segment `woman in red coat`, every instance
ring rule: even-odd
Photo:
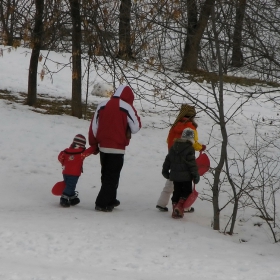
[[[94,147],[98,147],[100,151],[101,173],[101,187],[95,202],[95,211],[112,212],[114,208],[120,205],[120,202],[117,198],[117,193],[121,171],[124,163],[124,156],[126,148],[130,144],[131,133],[134,134],[138,132],[141,128],[141,121],[133,104],[134,100],[134,94],[131,88],[127,85],[120,85],[111,98],[100,103],[97,108],[92,119],[89,129],[89,144]]]

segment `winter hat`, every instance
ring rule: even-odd
[[[191,106],[187,104],[182,104],[181,107],[179,114],[176,119],[173,125],[172,126],[172,127],[176,125],[183,117],[194,117],[196,115],[196,111],[194,106]]]
[[[181,138],[182,139],[187,140],[193,143],[194,143],[194,130],[190,128],[185,128],[182,133]]]
[[[79,147],[85,148],[86,143],[86,139],[82,134],[78,134],[74,137],[72,145],[75,146],[81,146]]]

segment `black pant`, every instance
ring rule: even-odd
[[[172,203],[178,203],[178,202],[180,198],[184,198],[186,199],[192,192],[192,181],[188,181],[178,182],[174,181],[173,183],[174,185],[174,189],[172,199]]]
[[[96,199],[96,204],[100,207],[105,207],[113,205],[116,199],[121,169],[122,169],[124,160],[124,154],[113,154],[100,152],[101,170],[101,188],[98,195]]]

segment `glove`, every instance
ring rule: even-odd
[[[162,171],[162,174],[165,179],[169,179],[169,172]]]
[[[200,176],[198,173],[197,175],[193,177],[193,180],[194,184],[198,184],[200,180]]]
[[[201,151],[205,151],[206,149],[206,145],[202,145],[202,147]]]
[[[93,145],[91,146],[94,150],[93,149],[93,154],[96,155],[99,153],[99,149],[98,144]]]

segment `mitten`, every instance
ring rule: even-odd
[[[201,151],[205,151],[206,149],[206,145],[202,145],[202,147]]]
[[[165,179],[169,179],[169,172],[163,171],[162,170],[162,174]]]
[[[93,146],[92,146],[94,150],[93,149],[93,154],[96,155],[99,153],[99,148],[97,144]]]
[[[198,174],[194,176],[193,179],[194,184],[198,184],[198,183],[200,180],[200,175]]]

